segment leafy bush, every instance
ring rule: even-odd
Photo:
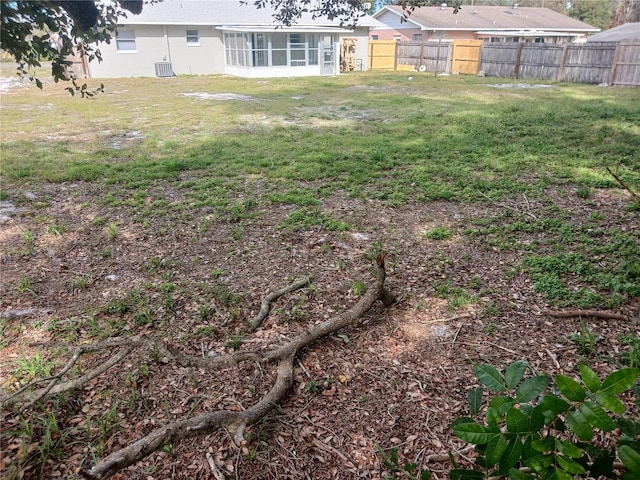
[[[639,368],[626,368],[613,372],[602,381],[592,369],[585,365],[580,366],[580,381],[557,374],[552,384],[549,375],[542,374],[523,379],[528,366],[527,361],[516,361],[507,367],[503,376],[495,367],[488,364],[478,365],[475,370],[478,378],[484,386],[499,394],[490,399],[484,412],[486,418],[483,424],[471,418],[460,418],[454,422],[453,429],[456,436],[474,445],[478,456],[476,463],[484,471],[456,468],[450,472],[450,479],[481,479],[490,476],[506,476],[515,480],[571,480],[576,476],[620,478],[624,480],[638,479],[640,475],[640,423],[623,416],[626,408],[618,396],[634,386],[640,374]],[[470,390],[468,398],[472,414],[477,418],[482,409],[484,389],[480,387]],[[617,428],[621,429],[616,444],[608,448],[595,441],[594,429],[604,432],[611,432]],[[626,470],[619,477],[614,470],[615,459],[620,459]],[[607,411],[620,417],[613,418]]]

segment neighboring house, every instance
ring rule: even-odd
[[[533,42],[564,43],[586,38],[588,34],[598,32],[600,29],[547,8],[530,8],[514,6],[465,6],[454,14],[454,8],[443,3],[440,7],[418,7],[404,20],[401,6],[386,6],[372,16],[386,26],[371,31],[371,39],[377,40],[425,41],[432,40],[478,39],[488,42]]]
[[[591,36],[587,39],[587,42],[617,42],[636,41],[640,41],[640,23],[627,23],[601,32]]]
[[[312,19],[310,15],[305,15],[292,27],[279,26],[273,19],[274,10],[267,8],[259,9],[252,4],[241,4],[239,0],[165,0],[159,3],[145,5],[140,15],[129,14],[121,23],[115,41],[100,47],[103,61],[90,63],[90,77],[124,77],[169,76],[176,74],[227,74],[246,77],[279,77],[339,75],[341,64],[340,51],[353,58],[342,59],[343,67],[365,69],[367,64],[369,28],[381,25],[371,17],[362,17],[355,30],[340,26],[339,22],[325,19]]]

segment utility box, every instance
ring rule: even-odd
[[[169,62],[156,62],[155,65],[155,72],[157,77],[171,77],[175,76],[172,68],[172,64]]]

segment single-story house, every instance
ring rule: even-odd
[[[371,31],[371,39],[377,40],[421,41],[434,40],[479,39],[488,42],[533,42],[564,43],[586,38],[589,34],[598,32],[600,29],[547,8],[519,7],[515,3],[511,6],[478,6],[468,5],[461,8],[454,14],[454,7],[444,3],[437,7],[417,7],[406,19],[401,6],[386,6],[372,16],[386,26]]]
[[[636,41],[640,41],[640,23],[627,23],[601,32],[591,36],[587,39],[587,42],[615,42]]]
[[[92,61],[89,66],[89,77],[125,77],[170,76],[177,74],[226,74],[245,77],[280,77],[337,75],[342,70],[366,69],[370,28],[381,25],[370,16],[361,17],[355,29],[340,25],[338,20],[314,19],[307,13],[295,24],[289,27],[277,23],[273,18],[274,10],[267,8],[257,8],[250,2],[243,4],[238,0],[165,0],[156,4],[146,4],[139,15],[129,14],[120,23],[115,41],[100,46],[103,62]]]

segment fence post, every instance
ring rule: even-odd
[[[621,47],[619,43],[616,46],[616,50],[615,50],[613,62],[610,75],[609,83],[610,87],[615,85],[616,75],[619,59]]]
[[[519,78],[519,73],[521,57],[521,54],[524,42],[519,42],[517,47],[515,63],[514,72],[514,78],[517,79]]]
[[[399,43],[397,40],[395,44],[394,61],[394,71],[397,71],[398,63],[398,57]]]
[[[426,63],[424,60],[424,52],[425,42],[426,41],[422,40],[421,41],[420,59],[419,66],[424,65],[426,65]]]
[[[568,51],[568,47],[569,45],[568,43],[564,43],[558,72],[557,79],[556,81],[560,82],[564,80],[564,72],[566,59]]]

